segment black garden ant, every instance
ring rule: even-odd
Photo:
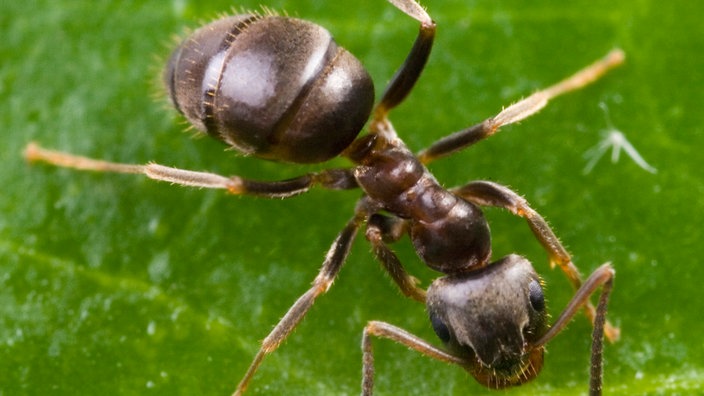
[[[143,174],[151,178],[186,186],[223,189],[230,193],[283,198],[303,193],[315,186],[331,189],[360,189],[364,192],[352,216],[333,243],[311,288],[302,294],[266,338],[234,394],[243,394],[265,356],[277,349],[305,315],[318,296],[328,291],[345,261],[358,231],[365,225],[365,234],[377,259],[406,296],[426,304],[432,326],[447,348],[443,350],[389,323],[372,321],[363,329],[363,395],[372,394],[374,370],[371,337],[388,338],[432,358],[462,366],[486,387],[501,388],[522,384],[537,376],[543,365],[544,346],[582,309],[593,323],[590,394],[601,394],[603,335],[614,341],[620,332],[604,319],[615,270],[608,264],[602,265],[583,282],[568,253],[543,218],[520,196],[502,185],[477,180],[449,191],[440,186],[424,165],[492,136],[501,127],[524,119],[542,109],[551,98],[587,85],[624,60],[624,54],[618,49],[573,75],[510,106],[485,121],[441,139],[418,154],[413,154],[397,135],[387,115],[406,98],[423,70],[435,37],[436,24],[415,0],[389,0],[396,8],[420,22],[419,34],[408,56],[389,83],[379,103],[373,108],[374,89],[370,76],[356,58],[335,43],[326,29],[304,20],[268,14],[244,14],[224,18],[198,29],[173,52],[163,77],[174,105],[195,127],[249,156],[294,163],[317,163],[342,155],[354,163],[351,168],[329,169],[282,181],[269,182],[173,168],[156,164],[138,165],[107,162],[49,150],[30,142],[25,152],[26,159],[82,170]],[[490,232],[480,206],[502,207],[525,219],[553,264],[561,268],[577,292],[553,325],[549,325],[540,278],[527,259],[513,254],[490,263]],[[424,291],[407,272],[388,244],[398,240],[408,234],[420,259],[430,267],[445,274]],[[602,288],[596,308],[590,303],[590,295]],[[357,137],[370,116],[367,135]]]

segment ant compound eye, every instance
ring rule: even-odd
[[[434,331],[443,343],[447,344],[450,340],[451,335],[449,329],[445,323],[435,314],[431,312],[430,316],[430,320]]]
[[[543,311],[545,308],[545,303],[544,294],[541,286],[539,281],[534,279],[530,282],[529,287],[529,299],[532,307],[537,311]]]

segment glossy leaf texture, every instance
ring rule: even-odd
[[[0,186],[0,394],[185,394],[229,394],[245,370],[260,341],[314,277],[332,240],[351,214],[359,192],[314,191],[285,201],[230,197],[219,192],[175,187],[134,176],[85,173],[25,163],[20,153],[29,141],[84,155],[124,162],[147,162],[272,180],[290,177],[321,166],[290,166],[239,157],[211,139],[194,139],[162,99],[158,76],[176,36],[232,8],[232,1],[117,1],[84,2],[40,0],[0,4]],[[554,101],[543,112],[457,155],[432,164],[433,173],[448,187],[483,178],[509,185],[527,198],[550,222],[585,275],[610,260],[617,272],[608,318],[622,328],[622,339],[605,350],[605,393],[610,394],[697,394],[704,384],[704,301],[701,297],[703,192],[704,102],[704,26],[700,21],[704,6],[696,1],[621,0],[536,1],[428,0],[423,3],[438,24],[437,42],[427,68],[409,99],[391,115],[398,132],[415,151],[443,136],[498,112],[504,106],[563,77],[619,46],[627,53],[627,63],[592,86]],[[317,303],[290,339],[264,363],[251,386],[251,394],[324,395],[359,394],[361,374],[361,331],[367,320],[384,320],[436,342],[423,306],[402,297],[374,260],[363,237],[359,237],[335,286]],[[262,5],[322,24],[369,68],[379,92],[404,58],[417,32],[417,24],[384,1],[275,0]],[[491,394],[460,369],[433,361],[386,341],[376,340],[378,395]],[[549,345],[544,372],[533,382],[500,394],[513,395],[558,395],[587,393],[591,326],[581,316]],[[496,258],[514,252],[527,256],[546,280],[547,307],[555,318],[573,293],[560,271],[550,270],[545,256],[523,221],[499,210],[488,210]],[[607,151],[587,174],[584,154],[601,143],[608,128],[618,129],[656,173],[643,169],[623,151],[615,164]],[[410,271],[427,285],[437,274],[423,267],[405,240],[394,246]],[[258,8],[260,0],[234,3],[237,8]]]

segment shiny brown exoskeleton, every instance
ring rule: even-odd
[[[138,165],[114,163],[48,150],[31,143],[24,153],[29,160],[86,170],[144,174],[151,178],[187,186],[225,189],[230,193],[284,198],[304,192],[316,185],[331,189],[361,189],[364,194],[356,206],[355,212],[333,243],[313,284],[294,304],[266,338],[234,394],[243,394],[266,354],[273,352],[298,324],[318,296],[328,291],[345,261],[356,235],[363,224],[374,254],[405,295],[426,304],[432,327],[447,348],[438,348],[404,330],[384,322],[370,321],[363,331],[363,394],[372,394],[374,370],[371,336],[391,339],[432,358],[462,366],[486,387],[505,388],[532,380],[542,368],[544,347],[582,308],[593,323],[590,394],[601,394],[603,335],[615,341],[619,331],[604,320],[614,272],[610,264],[601,265],[584,283],[570,257],[543,218],[521,196],[494,182],[476,181],[448,190],[440,186],[424,164],[467,147],[495,133],[502,126],[521,120],[539,111],[552,98],[590,83],[624,60],[619,49],[564,80],[511,105],[492,118],[441,139],[416,155],[399,139],[387,116],[410,92],[427,62],[435,35],[435,24],[415,0],[389,0],[394,6],[420,22],[420,32],[409,55],[387,87],[379,103],[373,108],[374,89],[368,73],[350,53],[338,46],[324,28],[303,20],[266,14],[247,14],[220,19],[194,32],[171,56],[164,77],[173,104],[195,127],[250,156],[296,163],[316,163],[341,155],[352,161],[351,168],[329,169],[274,183],[166,167],[158,164]],[[500,206],[525,219],[554,266],[560,266],[577,292],[553,326],[549,325],[540,277],[527,259],[513,254],[490,263],[491,247],[489,227],[480,206]],[[444,275],[424,290],[405,269],[388,245],[408,234],[421,261]],[[597,308],[590,303],[590,296],[601,287]],[[371,114],[367,135],[356,137]]]

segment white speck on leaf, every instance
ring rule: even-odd
[[[156,332],[156,324],[154,321],[150,321],[147,327],[147,334],[150,335],[150,336],[155,334]]]
[[[606,104],[602,102],[599,106],[604,110],[607,120],[608,128],[602,132],[603,138],[597,145],[586,151],[584,155],[589,161],[583,171],[585,175],[591,172],[594,167],[604,154],[611,148],[611,163],[618,163],[622,149],[638,166],[648,172],[655,174],[658,171],[654,167],[648,164],[629,141],[628,141],[623,132],[615,128],[611,122]]]

